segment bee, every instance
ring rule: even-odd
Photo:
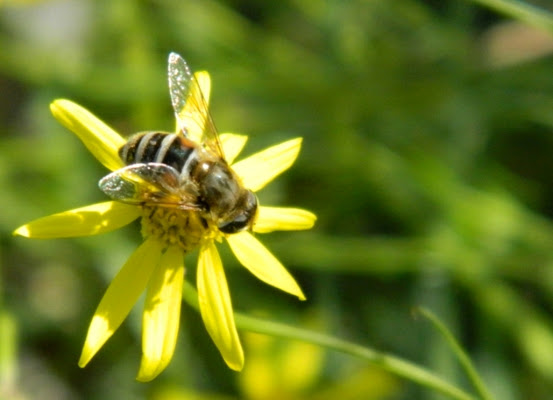
[[[160,132],[156,131],[136,133],[119,150],[119,155],[126,166],[109,174],[100,180],[99,185],[100,189],[114,200],[137,205],[156,207],[166,207],[186,211],[198,212],[204,219],[214,223],[222,233],[234,233],[252,228],[257,213],[258,203],[255,194],[243,186],[239,178],[226,162],[214,123],[209,113],[207,103],[198,83],[184,59],[176,53],[171,53],[168,62],[168,77],[171,102],[177,121],[177,133]],[[189,133],[194,129],[202,131],[200,143],[191,140]]]

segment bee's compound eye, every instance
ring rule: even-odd
[[[218,226],[219,230],[224,233],[230,234],[239,232],[247,229],[251,227],[257,214],[257,198],[251,191],[247,191],[245,196],[243,198],[243,205],[241,211],[234,215],[233,219],[229,221],[225,221]]]
[[[239,232],[245,230],[249,225],[249,220],[248,216],[243,213],[233,220],[229,222],[225,222],[218,226],[219,230],[224,233],[231,234]]]

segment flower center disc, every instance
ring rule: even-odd
[[[153,236],[158,238],[168,246],[177,245],[183,249],[186,253],[190,252],[199,247],[203,239],[210,237],[211,230],[208,223],[198,212],[165,207],[143,206],[143,216],[141,221],[142,227],[141,234],[145,237]]]

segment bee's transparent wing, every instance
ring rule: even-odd
[[[199,84],[184,59],[179,55],[175,53],[171,53],[168,62],[168,77],[171,100],[177,121],[178,131],[184,135],[195,141],[199,141],[202,145],[213,152],[218,156],[224,159],[224,155],[222,149],[215,126],[209,112],[207,101],[202,92]]]
[[[126,203],[135,204],[148,204],[171,207],[177,207],[182,209],[199,210],[200,208],[197,202],[197,196],[193,193],[184,191],[180,184],[178,172],[173,168],[165,164],[159,163],[140,163],[128,165],[111,173],[100,180],[99,185],[100,189],[112,199]]]

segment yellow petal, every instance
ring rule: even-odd
[[[281,173],[290,167],[296,159],[300,151],[302,139],[296,138],[268,148],[236,163],[232,167],[235,172],[241,177],[245,187],[253,191],[257,191],[261,189],[268,183]]]
[[[125,165],[118,155],[118,149],[127,142],[117,133],[87,110],[80,106],[68,100],[62,99],[57,99],[50,106],[51,111],[56,119],[63,125],[77,135],[92,154],[105,166],[112,171],[120,168]]]
[[[316,220],[315,214],[303,209],[280,207],[273,207],[259,206],[259,213],[253,227],[254,232],[263,233],[271,232],[275,230],[303,230],[312,228]]]
[[[173,355],[177,339],[178,333],[184,273],[183,251],[179,247],[173,246],[168,248],[161,258],[158,266],[154,271],[149,282],[144,307],[142,345],[143,355],[137,380],[144,382],[150,381],[163,371],[170,361]]]
[[[79,367],[84,367],[115,331],[126,317],[146,286],[153,270],[158,264],[162,248],[162,243],[151,237],[145,241],[131,256],[113,280],[104,295],[92,319],[79,362]]]
[[[272,255],[268,249],[251,234],[246,231],[235,234],[228,235],[227,240],[233,252],[242,265],[245,267],[259,279],[279,289],[296,296],[301,300],[305,300],[304,294],[294,279],[281,263]]]
[[[209,73],[205,71],[199,71],[194,74],[194,79],[191,84],[190,91],[183,108],[180,112],[177,122],[177,131],[179,131],[186,126],[187,135],[192,141],[201,142],[208,113],[209,100],[211,84]]]
[[[225,157],[226,161],[230,165],[239,154],[242,150],[246,143],[248,138],[246,135],[235,134],[229,133],[224,133],[219,136]]]
[[[222,264],[216,248],[213,242],[209,241],[201,247],[198,264],[197,283],[200,311],[207,330],[220,352],[224,360],[230,368],[238,371],[242,369],[244,362],[244,355],[235,324],[230,296]]]
[[[42,239],[87,236],[108,232],[119,228],[128,224],[141,215],[141,208],[113,201],[108,201],[87,206],[44,217],[33,221],[18,228],[12,234],[19,235],[30,238],[38,238]]]

